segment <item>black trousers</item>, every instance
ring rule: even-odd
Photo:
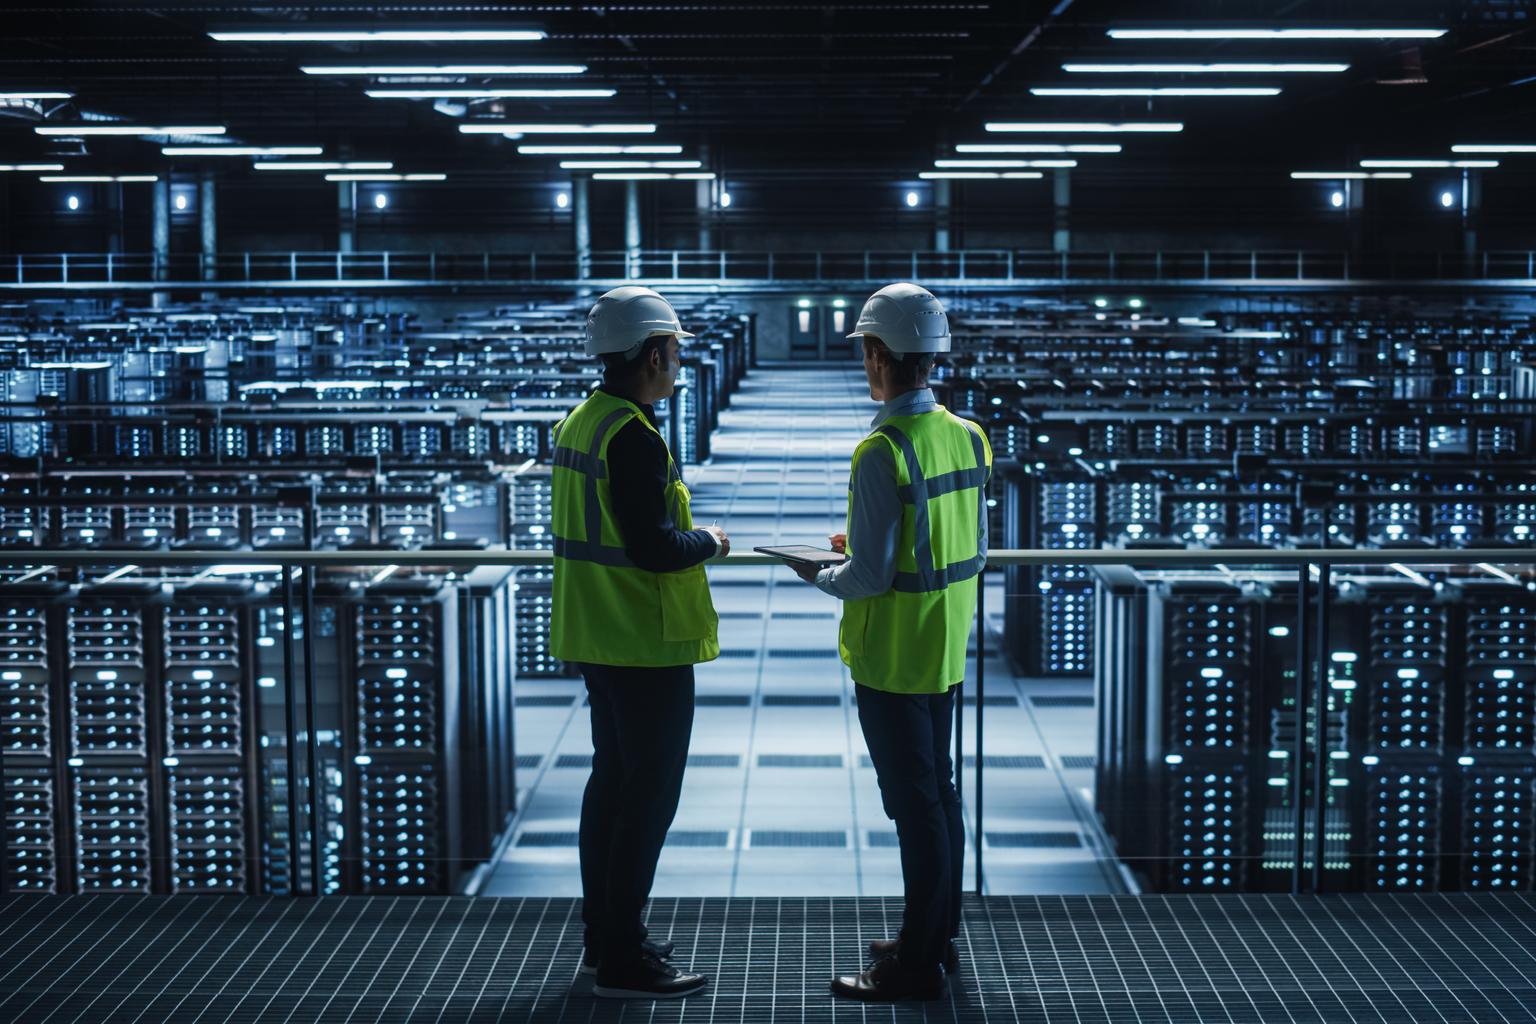
[[[928,967],[941,963],[947,941],[958,936],[964,845],[964,828],[951,755],[954,709],[954,688],[942,694],[893,694],[857,684],[855,691],[860,723],[876,774],[885,814],[895,822],[903,876],[905,905],[899,958],[905,966]]]
[[[641,919],[667,832],[676,814],[684,773],[694,714],[694,667],[625,668],[587,664],[580,666],[588,690],[594,751],[592,771],[584,793],[579,828],[579,848],[583,895],[582,909],[586,946],[611,963],[636,958],[647,933]]]

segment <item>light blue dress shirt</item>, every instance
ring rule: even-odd
[[[844,600],[872,597],[890,590],[894,581],[902,515],[894,458],[888,446],[879,445],[862,457],[852,473],[850,515],[847,527],[848,547],[855,555],[839,565],[820,570],[814,585],[828,595]],[[870,424],[872,433],[892,417],[924,414],[940,408],[930,388],[919,388],[894,397],[885,402]],[[984,556],[988,543],[986,514],[980,516],[979,550]]]

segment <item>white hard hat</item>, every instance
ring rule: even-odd
[[[676,313],[668,301],[654,290],[639,286],[623,286],[604,293],[591,308],[585,325],[585,352],[589,355],[625,353],[637,348],[650,337],[663,334],[674,334],[680,339],[694,337],[691,333],[682,330]]]
[[[944,307],[934,295],[918,285],[904,282],[888,285],[872,295],[864,305],[850,339],[858,339],[867,334],[877,337],[892,351],[899,354],[948,352],[951,347],[951,335]]]

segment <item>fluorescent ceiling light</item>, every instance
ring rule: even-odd
[[[969,153],[1093,153],[1109,154],[1122,152],[1123,148],[1121,144],[1068,144],[1046,143],[974,143],[970,144],[956,144],[956,152]]]
[[[443,173],[336,173],[325,175],[325,180],[342,182],[347,181],[441,181],[446,180],[447,175]]]
[[[1180,74],[1208,73],[1225,74],[1260,73],[1340,73],[1351,67],[1346,63],[1316,63],[1294,62],[1281,63],[1261,62],[1139,62],[1135,63],[1070,63],[1062,65],[1062,70],[1071,73],[1113,74],[1118,73],[1157,73]]]
[[[479,99],[504,98],[608,98],[616,95],[616,88],[466,88],[442,87],[438,88],[395,88],[366,90],[366,95],[371,98],[384,99],[425,99],[448,98]]]
[[[550,145],[526,144],[517,146],[520,155],[664,155],[681,154],[682,145],[649,144],[633,145]]]
[[[164,156],[262,157],[291,156],[314,156],[323,154],[323,146],[273,146],[201,145],[199,146],[163,146],[161,150]]]
[[[1117,123],[1095,122],[987,122],[984,127],[988,132],[1070,133],[1181,132],[1184,126],[1178,122],[1137,122]]]
[[[1495,168],[1499,166],[1499,160],[1459,160],[1382,159],[1378,160],[1360,160],[1361,168],[1428,168],[1432,169],[1447,168]]]
[[[47,136],[83,136],[87,135],[118,136],[199,135],[224,135],[227,129],[223,126],[189,125],[148,126],[103,122],[79,125],[40,125],[33,128],[36,134]]]
[[[1214,39],[1221,40],[1244,39],[1315,39],[1319,40],[1360,39],[1432,39],[1441,37],[1446,33],[1446,29],[1379,28],[1112,28],[1106,32],[1110,38],[1126,40],[1169,39]]]
[[[1412,174],[1405,172],[1326,171],[1299,171],[1290,173],[1290,178],[1298,180],[1344,180],[1389,179],[1404,180],[1412,178]]]
[[[953,171],[927,171],[919,173],[918,178],[926,180],[974,179],[1042,179],[1044,175],[1040,172]]]
[[[392,161],[315,162],[310,161],[276,161],[272,162],[257,162],[253,164],[255,170],[284,171],[390,171],[393,167]]]
[[[51,172],[64,170],[64,166],[60,164],[0,164],[0,172]]]
[[[468,134],[648,134],[656,132],[656,124],[626,124],[614,123],[580,124],[490,122],[479,122],[459,125],[460,132]]]
[[[933,165],[937,168],[1069,168],[1077,166],[1077,160],[1049,160],[989,159],[937,159]]]
[[[613,172],[609,173],[600,172],[592,174],[593,180],[713,180],[717,176],[712,172],[683,172],[675,173],[653,172]]]
[[[17,91],[0,91],[0,101],[57,100],[70,99],[75,95],[71,92],[23,90]]]
[[[1037,96],[1060,97],[1262,97],[1279,95],[1281,91],[1278,87],[1031,87],[1030,93]]]
[[[297,29],[293,30],[229,31],[208,32],[209,38],[223,42],[487,42],[536,41],[546,38],[546,33],[540,30],[477,30],[457,29],[435,30],[369,30],[347,29],[321,30]]]
[[[559,163],[561,169],[573,170],[666,169],[676,170],[699,169],[703,164],[698,160],[648,161],[640,160],[564,160]]]
[[[1536,153],[1536,144],[1458,144],[1451,147],[1453,152],[1462,153]]]
[[[579,64],[530,65],[484,64],[452,64],[448,65],[353,65],[331,66],[302,66],[299,70],[308,75],[365,76],[399,75],[406,76],[455,75],[485,75],[584,74],[588,66]]]
[[[46,182],[71,183],[131,183],[154,182],[158,180],[158,175],[41,175],[40,180]]]

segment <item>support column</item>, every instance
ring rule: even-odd
[[[1057,168],[1053,175],[1053,225],[1052,248],[1054,252],[1065,253],[1071,250],[1070,210],[1071,206],[1071,170],[1067,168]]]
[[[626,278],[637,278],[640,273],[641,228],[638,189],[638,181],[629,180],[625,182],[625,228]]]
[[[1482,176],[1474,171],[1463,169],[1461,201],[1463,249],[1469,268],[1477,258],[1479,215],[1482,202]]]
[[[572,189],[572,202],[576,277],[581,280],[589,279],[591,272],[591,257],[589,191],[590,178],[584,176],[573,176]]]
[[[338,210],[337,251],[343,253],[352,253],[354,248],[356,225],[356,182],[337,182]]]
[[[1366,180],[1347,180],[1342,184],[1345,196],[1347,242],[1349,249],[1349,257],[1353,266],[1357,267],[1365,249],[1365,204]]]
[[[170,181],[168,176],[161,175],[152,185],[151,256],[152,279],[157,283],[168,280],[170,243]],[[158,291],[152,293],[152,308],[160,308],[168,302],[168,292]]]
[[[103,189],[107,199],[107,237],[106,248],[108,253],[119,254],[123,252],[123,187],[121,183],[114,183]]]
[[[951,181],[944,179],[934,181],[934,224],[933,247],[936,252],[949,252],[951,244]]]
[[[215,180],[213,171],[203,171],[199,186],[199,211],[200,245],[202,278],[205,282],[217,280],[217,230]],[[204,299],[211,299],[214,293],[204,292]]]
[[[718,181],[701,180],[696,182],[695,199],[697,222],[697,248],[703,252],[714,248],[713,230],[714,202],[714,189],[720,185]],[[710,167],[708,147],[701,144],[699,151],[702,166],[707,169]]]

